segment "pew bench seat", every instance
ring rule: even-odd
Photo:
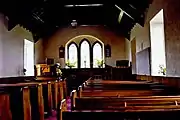
[[[100,96],[102,97],[103,96],[140,96],[144,95],[148,96],[153,95],[160,95],[163,91],[163,89],[159,89],[157,90],[112,90],[114,91],[106,90],[96,90],[90,91],[92,90],[86,90],[81,92],[81,97],[93,97],[98,96],[96,97]]]
[[[130,99],[112,98],[103,98],[95,99],[91,98],[87,99],[81,98],[75,98],[74,104],[72,105],[72,109],[75,110],[97,110],[95,109],[100,110],[108,109],[106,110],[113,109],[119,110],[124,109],[122,110],[131,109],[129,110],[135,109],[139,110],[140,109],[169,109],[180,108],[180,99],[174,98],[174,99],[169,98],[149,99]]]

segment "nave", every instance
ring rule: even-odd
[[[180,0],[147,0],[135,1],[131,0],[121,1],[117,4],[116,3],[94,4],[77,4],[69,2],[65,4],[57,0],[29,0],[25,1],[19,0],[14,1],[10,0],[5,0],[1,2],[0,15],[0,120],[96,120],[100,119],[105,120],[117,119],[124,120],[145,120],[160,119],[179,120],[180,66],[179,60],[180,42],[180,25],[178,11],[180,11]]]

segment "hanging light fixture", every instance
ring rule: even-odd
[[[77,27],[77,21],[76,20],[72,20],[71,25],[74,29],[75,28]]]

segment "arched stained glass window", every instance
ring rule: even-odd
[[[100,44],[100,42],[99,44],[98,42],[94,44],[93,49],[93,66],[94,68],[98,67],[98,62],[99,62],[103,60],[102,47]]]
[[[85,40],[81,43],[80,48],[80,53],[81,57],[80,55],[81,61],[80,60],[81,65],[81,68],[90,68],[90,44]]]
[[[78,59],[78,52],[77,47],[75,43],[71,43],[68,48],[68,59],[69,61],[68,62],[72,65],[74,66],[71,68],[77,68],[78,66],[77,67]]]

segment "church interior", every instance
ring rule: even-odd
[[[89,4],[93,2],[76,2],[52,0],[18,0],[14,1],[10,0],[2,0],[0,10],[0,120],[101,120],[145,120],[160,119],[179,120],[180,106],[180,64],[178,61],[180,58],[180,15],[177,14],[180,10],[180,0],[143,0],[137,1],[129,0],[119,1],[119,3]]]

